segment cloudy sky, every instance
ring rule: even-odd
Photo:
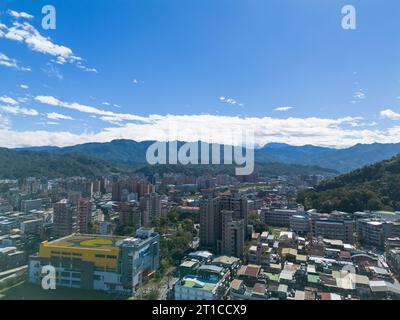
[[[297,145],[310,144],[342,148],[359,143],[400,142],[400,3],[396,0],[375,1],[265,0],[155,0],[105,1],[52,0],[56,13],[56,30],[42,29],[42,8],[49,1],[1,0],[0,8],[0,147],[57,145],[62,146],[94,141],[103,142],[121,138],[138,140],[177,139],[189,141],[212,139],[216,142],[225,142],[230,136],[247,129],[254,130],[256,144],[281,142]],[[354,5],[357,11],[357,30],[345,30],[341,27],[342,7],[347,4]]]

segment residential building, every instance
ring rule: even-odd
[[[78,200],[77,213],[77,230],[79,233],[83,233],[85,234],[89,233],[89,226],[91,222],[92,204],[90,200],[90,199],[85,198],[81,198]]]
[[[248,219],[247,198],[237,195],[216,197],[203,200],[200,206],[200,246],[218,254],[225,253],[230,254],[235,250],[240,258],[243,254],[242,243],[247,236],[247,223]],[[242,233],[244,236],[243,241],[242,238]]]
[[[385,243],[386,234],[387,226],[386,222],[382,220],[372,219],[358,219],[357,222],[357,237],[359,242],[365,246],[383,247]]]
[[[233,220],[234,211],[223,210],[221,211],[222,219],[222,244],[221,253],[230,256],[234,256],[242,259],[243,255],[245,238],[245,229],[244,220]]]
[[[25,213],[27,213],[31,211],[32,210],[40,210],[42,205],[42,199],[35,199],[33,200],[22,200],[21,203],[21,210]]]
[[[150,225],[152,219],[156,218],[161,216],[161,198],[157,193],[153,192],[153,193],[146,194],[140,198],[140,207],[142,211],[142,225],[146,227]]]
[[[311,232],[314,237],[321,237],[329,239],[338,239],[350,244],[354,243],[354,223],[352,218],[346,215],[323,214],[317,213],[312,213],[310,217],[310,228]]]
[[[297,213],[297,211],[295,210],[283,209],[276,209],[264,208],[262,209],[261,210],[261,219],[263,223],[273,226],[288,227],[290,226],[290,217]]]
[[[197,273],[185,276],[175,284],[174,293],[175,300],[221,300],[227,295],[229,287],[230,277],[230,271],[225,268],[213,265],[203,265],[197,269]]]
[[[139,207],[137,203],[135,202],[122,202],[118,204],[119,222],[120,225],[127,225],[134,226],[137,228],[141,226],[141,215],[142,215]]]
[[[53,209],[54,236],[57,238],[63,237],[71,234],[75,231],[76,227],[75,219],[74,215],[74,211],[67,199],[64,199],[54,204]]]

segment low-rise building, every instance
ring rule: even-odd
[[[174,295],[175,300],[219,300],[225,298],[229,289],[230,277],[230,271],[225,268],[212,265],[203,265],[197,269],[197,274],[186,275],[175,284]]]
[[[297,212],[296,210],[280,209],[274,209],[265,208],[261,209],[261,218],[262,222],[268,225],[274,226],[289,227],[290,225],[290,217],[296,214]]]

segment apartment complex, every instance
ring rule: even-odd
[[[143,226],[149,226],[151,222],[151,218],[152,219],[161,215],[161,198],[158,194],[153,192],[154,193],[151,193],[147,194],[140,198],[140,205],[142,212],[142,222]]]
[[[297,213],[297,211],[295,210],[281,209],[273,209],[265,208],[261,210],[261,219],[265,224],[270,225],[276,226],[287,227],[290,225],[290,217]]]
[[[329,239],[338,239],[350,244],[354,243],[354,222],[352,218],[347,215],[337,214],[311,214],[310,221],[310,228],[311,234],[315,237],[321,237]]]
[[[121,201],[123,202],[127,201],[127,196],[132,193],[136,193],[138,195],[138,199],[142,198],[141,197],[154,192],[155,190],[153,185],[148,182],[144,181],[135,181],[124,180],[120,181],[112,183],[112,201]]]
[[[200,206],[200,243],[201,247],[208,249],[218,254],[234,255],[240,257],[243,255],[244,242],[247,235],[247,225],[248,217],[247,198],[238,195],[228,196],[224,195],[219,197],[204,199]]]
[[[329,239],[338,239],[351,244],[354,242],[354,223],[353,219],[349,214],[338,212],[334,212],[330,214],[326,214],[314,212],[298,212],[297,210],[279,209],[273,209],[265,208],[261,210],[261,219],[265,224],[273,226],[286,227],[300,235],[310,235],[314,237],[321,237]]]
[[[53,209],[54,236],[57,238],[64,237],[64,236],[72,234],[75,230],[76,223],[75,222],[73,209],[70,204],[68,200],[64,199],[54,204]]]
[[[222,219],[222,243],[221,254],[242,258],[244,249],[245,235],[245,231],[244,220],[233,220],[234,212],[232,211],[224,210],[221,211]]]
[[[119,224],[122,225],[132,225],[130,226],[140,227],[142,223],[141,218],[142,217],[140,209],[137,203],[138,202],[122,202],[118,204],[119,220]]]
[[[91,220],[92,206],[90,199],[82,198],[78,200],[77,209],[77,228],[79,233],[83,233],[85,234],[89,233],[89,225]]]
[[[371,219],[367,218],[365,219],[359,219],[356,224],[357,228],[358,241],[365,246],[374,247],[384,247],[385,241],[389,238],[396,238],[400,237],[400,221],[388,221],[381,219],[373,218]]]

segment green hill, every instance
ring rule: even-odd
[[[314,189],[305,191],[299,194],[298,201],[305,205],[306,209],[314,208],[322,211],[329,212],[335,210],[350,212],[369,210],[400,210],[400,155],[391,159],[358,169],[347,174],[341,175],[321,183]]]
[[[81,154],[54,154],[46,152],[30,151],[18,151],[0,148],[0,179],[14,179],[30,177],[36,177],[59,178],[73,176],[91,176],[108,174],[113,173],[121,173],[121,169],[105,161],[85,156]]]

